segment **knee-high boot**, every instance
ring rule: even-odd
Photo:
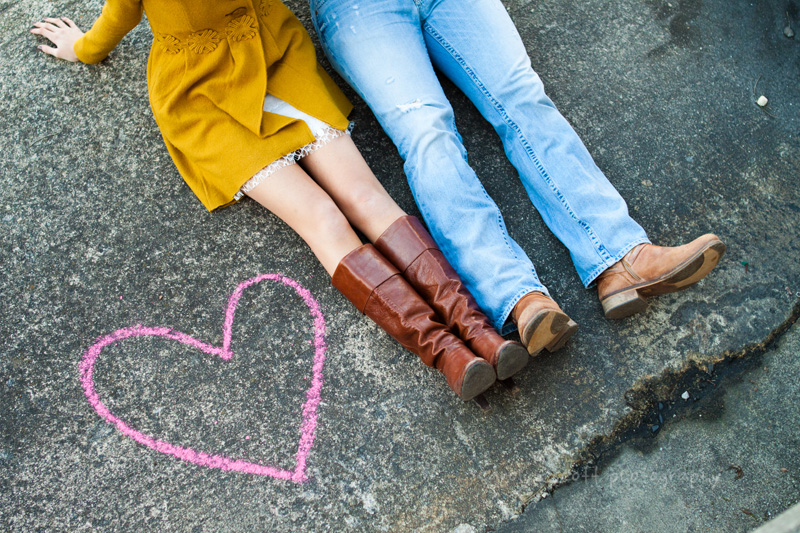
[[[496,379],[495,371],[487,362],[477,357],[439,321],[435,313],[410,284],[403,278],[395,267],[370,244],[365,244],[346,255],[337,267],[332,277],[332,284],[362,312],[374,321],[391,336],[407,349],[418,355],[425,364],[442,372],[451,388],[464,400],[470,400],[490,387]]]
[[[497,333],[462,282],[459,276],[445,258],[433,239],[419,220],[412,215],[400,218],[387,228],[375,242],[375,247],[401,271],[403,276],[431,306],[452,330],[478,355],[490,363],[496,370],[498,379],[506,379],[523,368],[529,360],[528,352],[520,343],[506,340]]]

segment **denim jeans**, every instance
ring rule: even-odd
[[[507,319],[516,302],[531,290],[547,293],[526,253],[509,237],[502,215],[470,165],[449,104],[434,71],[434,67],[458,86],[494,127],[529,196],[548,227],[569,250],[577,272],[586,286],[640,242],[649,242],[643,229],[630,217],[625,202],[596,165],[579,138],[545,93],[514,24],[499,0],[309,0],[313,22],[330,63],[370,107],[406,162],[403,166],[416,203],[435,240],[497,329],[505,333],[514,327]]]

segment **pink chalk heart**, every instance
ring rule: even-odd
[[[164,327],[144,327],[140,325],[119,329],[101,338],[86,351],[80,365],[81,382],[89,402],[101,417],[115,426],[125,435],[142,444],[158,451],[202,466],[265,476],[302,483],[307,479],[306,472],[307,461],[314,439],[317,422],[317,408],[321,400],[325,354],[325,323],[319,305],[310,292],[294,280],[279,274],[263,274],[240,283],[229,299],[223,326],[223,343],[221,347],[210,345],[183,333]],[[244,290],[264,280],[279,282],[294,289],[307,305],[314,320],[314,344],[315,350],[310,388],[306,392],[306,399],[302,409],[301,428],[294,470],[290,471],[271,466],[210,454],[162,441],[138,431],[116,416],[103,403],[95,390],[93,375],[95,362],[106,347],[125,339],[139,337],[159,337],[187,345],[211,355],[217,355],[227,362],[233,355],[230,347],[233,322],[236,308]]]

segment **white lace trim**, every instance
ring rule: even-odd
[[[299,149],[280,158],[269,164],[254,175],[246,182],[234,196],[233,199],[238,201],[246,194],[262,183],[277,171],[284,168],[295,164],[303,158],[336,139],[344,135],[350,135],[354,124],[351,122],[346,130],[340,130],[332,127],[328,127],[318,133],[315,140]]]

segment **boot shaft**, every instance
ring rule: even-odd
[[[426,365],[436,368],[443,373],[450,387],[463,399],[469,399],[482,392],[494,382],[495,374],[491,366],[477,358],[470,350],[441,323],[433,310],[401,275],[397,269],[370,244],[365,244],[347,255],[337,267],[331,280],[334,287],[344,294],[361,312],[365,314],[408,350],[418,355]]]
[[[405,278],[433,308],[446,325],[462,339],[474,353],[483,358],[502,374],[502,379],[509,377],[524,367],[528,361],[528,355],[524,348],[517,343],[503,339],[492,326],[464,284],[422,224],[416,217],[406,216],[395,221],[375,242],[376,248],[400,270]]]

